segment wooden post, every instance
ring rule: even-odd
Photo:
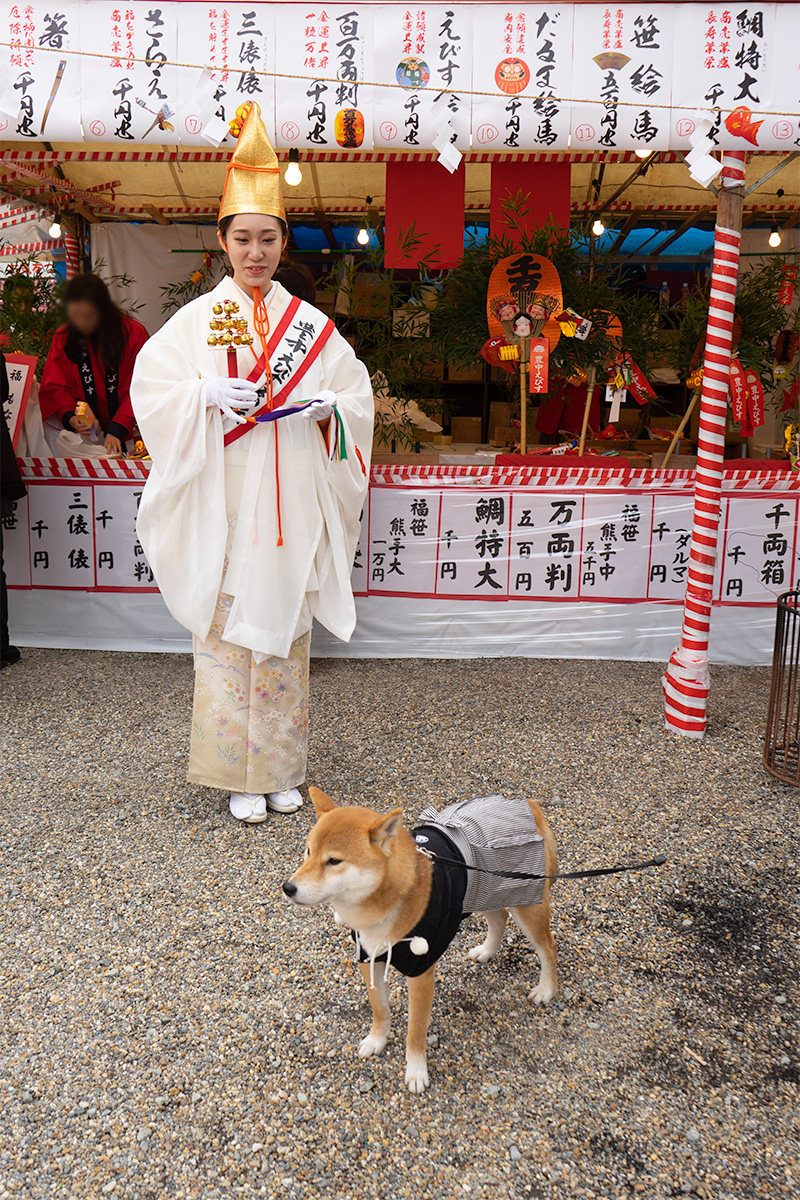
[[[584,455],[586,438],[588,429],[591,406],[594,391],[596,382],[596,366],[592,365],[588,370],[587,377],[587,390],[583,420],[578,453],[579,458]]]
[[[731,358],[745,187],[746,151],[724,151],[714,239],[714,250],[702,382],[690,560],[684,605],[681,644],[672,655],[663,678],[666,726],[685,736],[702,738],[706,728],[706,710],[710,684],[708,661],[710,621],[718,547],[718,534]]]
[[[686,426],[689,422],[700,396],[700,391],[696,390],[692,392],[689,404],[683,417],[672,439],[661,463],[661,469],[665,468],[677,445]]]
[[[530,357],[530,340],[527,336],[519,339],[519,365],[521,424],[520,443],[520,455],[527,454],[527,427],[528,405],[528,376]]]

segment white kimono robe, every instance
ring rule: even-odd
[[[225,350],[207,346],[213,303],[236,299],[253,333],[253,302],[228,278],[208,294],[184,306],[146,344],[137,358],[131,387],[132,407],[153,465],[142,496],[137,526],[139,537],[168,608],[176,619],[200,639],[208,637],[219,591],[234,597],[224,633],[225,640],[264,656],[286,657],[293,642],[310,629],[313,617],[342,640],[350,639],[356,621],[350,578],[368,480],[374,405],[368,372],[336,329],[297,385],[283,399],[289,404],[312,398],[323,389],[334,391],[345,434],[347,459],[332,462],[318,424],[298,414],[252,428],[226,449],[222,436],[232,426],[215,407],[206,409],[201,394],[205,379],[227,374]],[[274,373],[302,322],[320,332],[330,323],[318,310],[303,302],[271,361]],[[283,287],[275,284],[267,302],[270,327],[274,332],[292,299]],[[226,511],[226,478],[234,472],[240,485],[235,528],[229,532]],[[255,364],[254,348],[238,347],[239,374],[246,377]],[[278,440],[283,546],[278,546],[278,499],[275,463],[276,436]],[[301,367],[307,354],[294,351],[294,366]],[[276,396],[283,384],[273,383]]]
[[[204,380],[227,373],[226,351],[207,346],[213,303],[235,299],[254,334],[252,301],[227,278],[213,292],[186,305],[146,344],[138,356],[131,387],[134,412],[153,464],[139,508],[138,535],[169,610],[194,635],[196,680],[189,780],[235,791],[284,791],[305,779],[308,639],[313,617],[345,641],[356,624],[350,577],[367,485],[373,425],[373,400],[369,376],[349,345],[320,311],[302,302],[270,354],[274,397],[282,405],[310,399],[324,389],[334,392],[348,456],[336,462],[317,423],[298,413],[270,423],[236,427],[215,408],[206,409],[201,394]],[[272,342],[293,298],[278,284],[266,299]],[[261,351],[257,338],[253,348],[237,347],[237,373],[249,376]],[[224,434],[241,427],[248,431],[225,447]],[[283,544],[278,546],[279,503]],[[280,489],[276,485],[276,436]]]

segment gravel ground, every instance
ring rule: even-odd
[[[675,739],[662,729],[658,665],[604,662],[316,660],[313,665],[310,779],[339,799],[387,808],[402,802],[410,819],[428,802],[503,791],[534,796],[546,805],[565,869],[670,853],[660,870],[556,887],[553,911],[562,987],[552,1008],[536,1011],[524,998],[536,976],[534,952],[513,932],[494,963],[480,968],[465,957],[481,926],[471,918],[442,964],[431,1032],[431,1090],[417,1099],[403,1090],[402,1012],[385,1056],[362,1063],[354,1052],[369,1023],[368,1008],[347,935],[324,913],[298,913],[280,896],[279,885],[298,862],[310,816],[274,817],[258,828],[234,824],[220,794],[185,784],[192,666],[188,657],[25,650],[22,664],[3,673],[6,778],[0,810],[0,1032],[0,1198],[331,1197],[429,1198],[696,1197],[725,1200],[798,1195],[798,1050],[797,793],[766,777],[759,763],[769,676],[765,669],[715,668],[711,735],[701,744]]]

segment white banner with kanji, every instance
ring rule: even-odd
[[[363,87],[364,80],[373,79],[373,23],[377,10],[370,6],[306,6],[291,4],[280,9],[277,21],[281,77],[276,88],[276,119],[278,142],[283,145],[323,149],[370,149],[373,142],[373,95]]]
[[[670,108],[674,35],[674,6],[666,4],[644,5],[593,5],[582,8],[574,29],[571,90],[573,101],[571,108],[572,145],[576,148],[612,150],[621,147],[652,151],[668,149],[670,145]]]
[[[275,142],[275,6],[242,3],[218,5],[193,3],[183,5],[177,33],[178,61],[202,64],[204,69],[193,72],[185,70],[179,72],[178,121],[181,139],[186,142],[196,142],[216,118],[229,128],[244,105],[252,101],[258,103],[270,138]],[[229,130],[220,141],[214,136],[212,144],[233,148],[236,139]]]
[[[184,5],[164,4],[160,6],[141,3],[116,4],[111,0],[95,0],[91,5],[81,5],[81,49],[87,56],[81,60],[81,113],[85,140],[93,142],[144,143],[156,145],[174,145],[180,141],[178,102],[180,72],[177,65],[178,27]]]
[[[711,115],[713,142],[720,148],[792,151],[800,142],[800,4],[565,4],[349,5],[152,3],[67,0],[55,8],[44,0],[10,4],[0,4],[0,139],[18,142],[37,140],[176,145],[231,145],[226,129],[243,103],[256,99],[279,147],[368,151],[375,147],[432,149],[443,133],[462,150],[687,150],[699,110]]]
[[[448,125],[447,136],[462,153],[470,146],[471,86],[473,63],[472,40],[473,21],[470,6],[460,4],[410,7],[391,4],[382,9],[375,24],[374,66],[376,82],[398,83],[399,88],[376,88],[374,98],[374,138],[376,145],[401,148],[430,147],[443,129]]]
[[[507,8],[487,4],[474,10],[474,45],[473,88],[472,125],[474,149],[499,150],[534,149],[546,150],[568,146],[569,141],[570,105],[565,99],[570,95],[572,76],[573,5],[545,6],[519,5]]]
[[[10,43],[0,47],[0,139],[22,142],[46,138],[53,141],[81,141],[81,58],[73,52],[82,48],[79,0],[67,0],[55,6],[38,2],[0,5],[0,41]]]
[[[695,128],[691,104],[708,111],[713,118],[710,140],[721,149],[782,148],[792,139],[795,123],[763,111],[773,109],[796,113],[798,76],[797,29],[788,29],[800,12],[798,5],[760,5],[728,6],[717,2],[701,7],[693,5],[688,13],[679,4],[675,17],[675,49],[672,88],[675,107],[670,144],[674,147],[688,147]],[[793,38],[794,46],[785,48],[782,65],[776,50],[780,37]],[[781,33],[778,29],[778,11],[787,8],[795,13],[781,14]]]

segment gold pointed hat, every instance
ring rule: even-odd
[[[253,103],[249,110],[227,169],[226,181],[219,213],[219,220],[235,214],[254,213],[273,216],[286,222],[286,212],[282,194],[280,172],[277,157],[271,144],[257,104]]]

